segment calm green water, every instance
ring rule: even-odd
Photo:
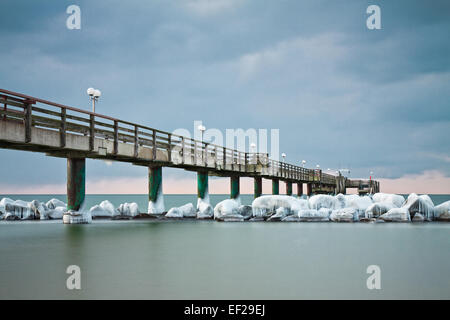
[[[277,223],[222,223],[211,221],[171,221],[136,220],[132,221],[97,221],[89,225],[63,225],[60,221],[0,222],[0,299],[24,298],[119,299],[286,299],[319,298],[343,299],[352,298],[372,299],[450,298],[450,223],[401,224]],[[81,267],[81,290],[69,291],[66,287],[66,267],[75,264]],[[368,290],[366,268],[370,265],[378,265],[381,269],[381,290]],[[115,205],[127,201],[136,201],[146,209],[146,196],[107,196]],[[165,196],[167,207],[195,200],[195,196]],[[89,196],[88,201],[100,202],[106,196]],[[213,196],[214,202],[225,196]],[[450,196],[443,196],[440,202],[448,200]],[[24,196],[14,196],[24,200],[30,200]],[[252,199],[244,196],[244,203]]]

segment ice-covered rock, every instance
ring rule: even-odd
[[[365,215],[365,211],[373,204],[373,202],[371,198],[367,196],[352,195],[348,195],[345,197],[346,203],[346,208],[355,208],[358,214],[358,218]]]
[[[0,202],[0,215],[6,220],[31,220],[40,216],[36,215],[36,211],[32,207],[31,203],[20,200],[16,200],[14,201],[8,198],[3,198]]]
[[[197,216],[197,212],[192,203],[189,203],[179,207],[175,207],[170,209],[165,216],[165,217],[170,218],[193,218]]]
[[[63,202],[57,199],[53,198],[46,203],[46,207],[51,210],[52,209],[54,209],[58,207],[63,207],[67,208],[67,205]]]
[[[387,212],[391,209],[395,207],[392,203],[389,202],[385,203],[377,202],[379,203],[374,203],[367,208],[365,212],[365,218],[368,219],[376,218]]]
[[[214,218],[219,221],[244,221],[244,217],[239,213],[239,209],[241,205],[241,204],[239,199],[227,199],[220,202],[215,206],[214,211]]]
[[[328,195],[315,195],[309,198],[309,208],[318,210],[322,208],[333,209],[337,206],[338,201],[335,197]]]
[[[140,213],[137,203],[133,202],[134,203],[128,203],[120,204],[119,208],[118,206],[118,211],[121,216],[130,217],[135,217],[139,215]]]
[[[420,213],[416,213],[412,219],[412,222],[424,222],[425,219],[424,218]]]
[[[312,209],[300,210],[297,215],[299,219],[299,221],[304,222],[324,222],[329,221],[329,217],[331,212],[331,209],[325,208],[321,208],[318,210]]]
[[[209,219],[213,218],[214,214],[214,211],[210,203],[209,202],[209,196],[208,199],[204,199],[198,198],[197,205],[197,218],[200,219]]]
[[[248,220],[253,217],[251,216],[253,215],[252,206],[248,205],[240,205],[238,209],[238,213],[244,217],[244,220]]]
[[[387,213],[382,214],[379,218],[380,219],[387,222],[407,222],[411,221],[410,215],[408,210],[405,206],[400,208],[394,208],[390,209]]]
[[[64,214],[67,212],[67,208],[64,206],[60,206],[53,209],[46,211],[45,216],[41,215],[40,218],[41,220],[48,219],[62,219]]]
[[[395,194],[381,193],[375,193],[372,197],[373,202],[376,203],[390,203],[393,207],[397,207],[398,208],[402,206],[405,201],[404,197],[400,195]]]
[[[346,199],[345,195],[341,194],[336,195],[335,198],[336,202],[335,203],[334,209],[342,209],[346,207]]]
[[[450,221],[450,201],[447,201],[437,206],[435,206],[434,211],[435,220],[442,221]]]
[[[253,216],[258,217],[267,218],[276,213],[277,208],[284,208],[288,210],[287,215],[289,215],[304,209],[308,209],[309,207],[307,200],[297,198],[285,195],[265,195],[257,198],[252,202],[252,206]]]
[[[268,221],[280,221],[284,218],[289,215],[290,211],[289,209],[282,207],[280,207],[276,209],[275,214],[271,215],[267,220]]]
[[[30,202],[30,207],[33,212],[36,219],[39,219],[41,215],[45,215],[48,210],[48,209],[45,203],[42,203],[37,200],[34,200]]]
[[[432,221],[434,217],[434,205],[431,199],[428,195],[422,195],[418,196],[417,194],[413,193],[408,196],[408,197],[402,208],[406,208],[409,212],[411,219],[413,219],[415,214],[419,213],[423,216],[426,221]]]
[[[334,222],[353,222],[355,219],[356,214],[357,216],[357,209],[353,208],[344,208],[342,209],[336,209],[331,212],[329,219]]]
[[[91,207],[89,211],[93,219],[94,218],[111,218],[115,216],[119,215],[119,212],[110,201],[106,200],[104,200],[98,205]]]
[[[9,198],[2,198],[0,201],[0,215],[2,216],[6,214],[7,213],[6,209],[6,205],[9,204],[13,204],[14,202],[15,201]]]

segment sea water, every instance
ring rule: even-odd
[[[96,221],[89,225],[63,225],[61,221],[25,221],[0,223],[0,299],[212,299],[392,299],[450,299],[450,223],[269,223],[265,222],[223,223],[212,221],[174,221],[130,220],[126,221]],[[142,212],[146,211],[147,195],[87,195],[88,207],[108,198],[116,207],[123,202],[137,202]],[[80,266],[81,290],[69,290],[65,284],[69,276],[66,272],[69,265]],[[165,195],[166,208],[197,201],[195,195]],[[367,279],[372,275],[367,273],[367,268],[372,265],[379,266],[381,289],[368,290]],[[13,199],[46,201],[54,196],[7,195]],[[432,196],[435,205],[450,200],[450,195]],[[228,196],[210,195],[213,205]],[[252,196],[243,194],[242,203],[251,204]],[[55,196],[65,202],[65,196]]]

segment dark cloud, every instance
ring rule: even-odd
[[[0,2],[0,42],[9,44],[0,53],[0,87],[88,109],[90,105],[84,91],[90,85],[102,89],[103,95],[98,107],[100,112],[170,131],[182,127],[192,130],[192,121],[201,119],[210,128],[280,128],[280,149],[294,162],[307,159],[310,166],[320,163],[322,167],[351,167],[355,175],[366,175],[371,167],[389,178],[434,169],[450,174],[448,161],[450,117],[448,113],[450,65],[450,44],[447,40],[450,29],[450,5],[448,1],[281,1],[221,0],[210,2],[200,0],[184,1],[7,1]],[[21,171],[30,158],[55,183],[64,179],[50,173],[55,168],[64,168],[63,160],[1,150],[2,159],[15,167],[10,172]],[[142,175],[142,169],[127,165],[106,166],[103,162],[91,161],[89,175],[94,178],[109,175]],[[66,7],[75,3],[82,7],[82,30],[72,31],[65,29]],[[369,4],[379,4],[382,11],[382,30],[370,31],[366,28],[366,9]],[[25,170],[20,178],[15,174],[4,173],[4,182],[20,181],[37,183],[43,179],[30,169]]]

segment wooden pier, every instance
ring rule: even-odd
[[[254,197],[262,195],[262,178],[272,180],[272,194],[279,194],[279,181],[285,182],[287,194],[293,195],[292,185],[297,184],[297,196],[303,195],[303,184],[307,185],[306,194],[323,193],[345,193],[347,188],[358,188],[359,193],[372,193],[379,192],[379,182],[372,180],[351,180],[344,177],[327,174],[318,169],[309,169],[268,158],[268,154],[246,152],[242,150],[235,150],[173,134],[142,125],[125,121],[6,90],[0,89],[0,147],[3,148],[45,153],[50,156],[67,158],[68,168],[67,188],[69,209],[78,210],[85,198],[85,158],[91,158],[127,162],[149,168],[149,202],[157,202],[158,195],[161,191],[162,167],[173,167],[198,172],[198,198],[204,197],[208,186],[208,175],[230,177],[230,192],[232,199],[239,196],[239,177],[254,177]]]

